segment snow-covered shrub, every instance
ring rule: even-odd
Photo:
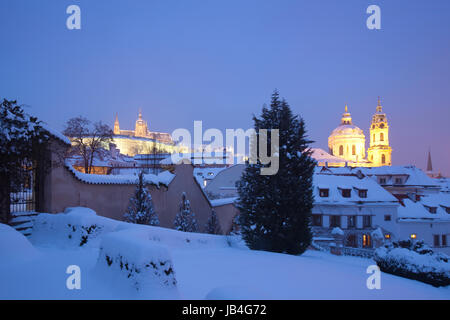
[[[95,211],[84,207],[72,207],[66,209],[64,213],[54,214],[50,214],[42,213],[34,218],[33,227],[33,231],[30,239],[33,243],[48,244],[56,244],[63,247],[68,246],[75,246],[82,247],[88,244],[97,243],[100,235],[104,233],[114,231],[117,226],[123,222],[117,221],[96,215]]]
[[[149,239],[149,233],[147,229],[132,228],[111,233],[103,236],[102,239],[99,256],[97,263],[97,270],[104,276],[112,280],[116,286],[123,284],[127,290],[137,291],[147,293],[157,292],[162,289],[177,295],[175,272],[172,260],[167,247],[157,244]]]
[[[175,218],[174,223],[174,228],[179,231],[190,232],[197,232],[198,228],[197,222],[195,217],[195,213],[191,211],[190,202],[187,198],[184,191],[182,194],[182,200],[180,204],[180,209]]]
[[[153,207],[152,198],[145,185],[144,180],[144,174],[142,170],[139,174],[138,181],[136,188],[135,195],[130,200],[130,204],[127,211],[124,216],[126,221],[132,223],[159,226],[160,224],[158,217]]]
[[[38,252],[24,235],[17,231],[13,228],[9,226],[4,224],[0,224],[0,261],[6,261],[10,262],[15,261],[23,261],[30,260],[38,256]]]
[[[449,257],[441,253],[435,253],[422,241],[414,241],[406,240],[392,243],[379,248],[375,251],[373,259],[375,260],[381,271],[430,284],[436,287],[450,285],[450,266]]]

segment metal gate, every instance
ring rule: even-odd
[[[10,202],[10,214],[13,216],[23,212],[34,212],[36,208],[35,184],[36,176],[35,168],[32,163],[27,161],[23,161],[21,166],[19,170],[19,183],[11,185]]]

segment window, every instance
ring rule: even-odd
[[[350,228],[355,228],[356,226],[356,222],[357,216],[353,215],[354,216],[348,216],[347,221],[347,227]]]
[[[322,224],[322,215],[317,214],[313,214],[312,217],[312,225],[315,226],[320,226],[321,228]]]
[[[346,238],[345,245],[347,247],[352,247],[356,248],[357,246],[357,242],[356,235],[352,234],[350,235]]]
[[[341,216],[336,215],[332,215],[331,217],[330,215],[330,227],[334,228],[335,227],[340,227],[341,225]]]
[[[433,235],[433,243],[434,247],[439,247],[440,245],[440,239],[439,235]]]
[[[342,189],[342,196],[346,198],[350,198],[351,196],[351,189]]]
[[[373,134],[373,142],[375,142],[375,134]]]
[[[322,188],[324,189],[319,189],[319,196],[322,197],[328,197],[329,195],[329,189],[328,189]]]
[[[442,246],[445,247],[447,246],[447,240],[446,235],[442,235]]]
[[[371,247],[371,239],[370,235],[367,234],[363,234],[363,247],[366,248]]]
[[[352,147],[352,155],[356,155],[356,147],[354,144]]]
[[[450,207],[446,207],[446,211],[449,215],[450,213]]]
[[[370,228],[372,224],[372,217],[370,216],[363,216],[363,227],[366,228]]]
[[[382,184],[386,184],[386,178],[379,178],[379,183]]]
[[[360,198],[367,198],[367,190],[362,190],[364,189],[358,191],[358,193]]]
[[[339,146],[339,155],[341,155],[342,157],[343,153],[343,146],[341,146],[343,145]]]
[[[410,235],[411,240],[412,239],[416,239],[417,237],[417,235],[413,233],[413,234]]]
[[[387,235],[386,233],[384,237],[385,237],[386,240],[387,238],[389,240],[391,238],[391,234],[387,233]]]
[[[437,207],[427,207],[428,211],[433,214],[436,214],[437,212]]]
[[[381,161],[382,164],[385,164],[386,162],[386,158],[384,154],[382,154]]]
[[[391,221],[391,215],[384,215],[384,221]]]
[[[380,126],[380,128],[384,128],[384,123],[381,123]]]
[[[384,141],[384,134],[382,133],[380,133],[380,141]]]
[[[402,179],[400,178],[395,178],[395,184],[399,185],[402,184]]]

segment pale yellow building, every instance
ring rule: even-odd
[[[332,166],[372,167],[380,166],[391,165],[391,159],[392,149],[389,144],[389,128],[386,115],[382,110],[379,98],[376,111],[372,118],[372,122],[370,128],[370,142],[366,157],[366,148],[365,144],[366,140],[363,130],[353,124],[351,115],[346,105],[345,110],[342,116],[341,123],[337,128],[333,130],[328,139],[328,146],[330,155],[326,157],[322,156],[324,159],[335,157],[341,158],[342,162],[337,162],[335,158],[333,159]],[[325,165],[330,165],[330,163],[325,162]]]
[[[177,147],[175,146],[169,133],[149,131],[147,121],[143,120],[141,110],[139,110],[138,118],[136,121],[134,130],[121,130],[119,124],[118,115],[116,115],[113,132],[113,142],[120,151],[120,153],[130,156],[133,156],[137,154],[164,153],[172,153],[178,151]]]
[[[328,139],[328,144],[330,152],[333,156],[336,156],[352,162],[359,162],[365,158],[365,136],[362,129],[361,129],[352,123],[352,119],[347,106],[345,106],[345,111],[342,116],[340,126],[333,130]]]
[[[374,166],[378,166],[391,165],[391,159],[392,149],[389,144],[389,128],[387,120],[386,114],[382,112],[382,107],[379,98],[377,103],[376,113],[373,115],[370,130],[370,146],[368,150],[368,159]]]

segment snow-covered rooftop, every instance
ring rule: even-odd
[[[74,175],[78,179],[86,183],[93,184],[137,184],[138,176],[133,174],[129,175],[110,175],[88,174],[80,172],[74,169],[72,165],[68,162],[66,162],[66,166]],[[167,171],[163,171],[157,175],[151,174],[144,174],[144,180],[146,183],[158,186],[161,185],[168,186],[175,176],[175,175]]]
[[[446,210],[446,208],[450,208],[450,194],[439,193],[422,197],[420,201],[415,202],[409,199],[405,199],[403,202],[403,205],[399,206],[398,211],[398,217],[403,221],[409,221],[413,220],[420,221],[426,220],[441,221],[450,221],[450,214]],[[427,207],[432,207],[436,208],[436,213],[431,213]]]
[[[378,203],[393,204],[398,203],[398,200],[382,187],[370,178],[365,177],[361,179],[355,176],[344,176],[324,174],[319,174],[315,173],[313,179],[315,204],[350,204],[354,205],[356,202],[367,203]],[[320,197],[319,190],[320,188],[324,189],[324,188],[328,189],[328,197]],[[342,189],[350,189],[350,197],[343,197],[342,193]],[[367,190],[367,197],[361,197],[359,193],[360,190]]]

